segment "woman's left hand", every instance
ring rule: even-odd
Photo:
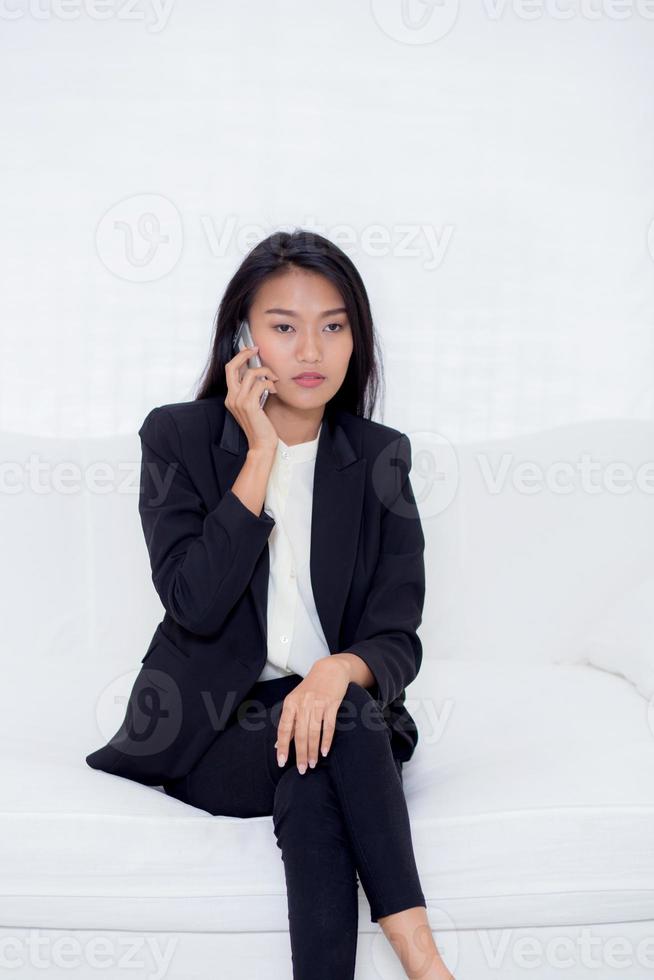
[[[329,655],[316,661],[304,679],[285,697],[278,725],[277,760],[279,765],[284,765],[289,755],[290,740],[294,737],[297,767],[302,775],[306,770],[308,761],[312,769],[316,764],[320,745],[323,757],[327,755],[332,742],[338,709],[345,695],[350,679],[349,667],[336,657]],[[320,738],[322,726],[322,744]]]

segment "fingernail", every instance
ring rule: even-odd
[[[282,767],[285,764],[286,758],[283,754],[278,757],[278,766]]]
[[[316,760],[315,759],[311,759],[309,762],[309,764],[311,768],[315,768],[316,764]]]
[[[328,749],[323,747],[321,750],[321,753],[323,757],[326,757],[328,753]]]
[[[300,764],[298,767],[299,772],[303,775],[306,771],[306,765],[304,764]]]

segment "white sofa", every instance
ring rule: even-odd
[[[654,745],[653,706],[627,677],[589,665],[589,639],[618,602],[653,576],[654,494],[645,491],[589,493],[578,485],[569,495],[548,489],[552,462],[576,462],[586,452],[604,468],[614,459],[638,469],[653,451],[653,423],[601,420],[481,445],[456,446],[457,490],[445,510],[421,487],[419,453],[430,441],[413,433],[414,478],[427,544],[427,600],[421,634],[425,653],[421,673],[406,695],[420,730],[419,746],[403,773],[417,858],[433,931],[457,980],[572,977],[643,979],[654,963]],[[269,818],[242,820],[208,815],[150,788],[88,768],[84,757],[118,729],[127,693],[162,609],[153,588],[137,510],[140,450],[138,436],[81,441],[48,440],[3,433],[3,683],[0,687],[2,774],[0,793],[0,938],[16,977],[41,977],[80,976],[124,977],[128,961],[134,977],[202,978],[291,977],[284,870]],[[404,976],[360,888],[358,980]],[[527,494],[513,479],[524,460],[544,467],[544,488]],[[508,485],[490,493],[480,458],[492,469],[509,453]],[[629,640],[654,658],[654,637],[632,621]],[[38,485],[27,469],[30,456],[44,464]]]

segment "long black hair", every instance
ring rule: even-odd
[[[377,400],[379,384],[383,382],[380,355],[367,293],[360,275],[350,258],[332,242],[317,233],[299,228],[292,233],[280,231],[274,233],[256,245],[247,255],[227,285],[214,320],[212,348],[195,400],[227,394],[225,365],[234,355],[232,344],[234,332],[241,320],[247,318],[257,289],[270,276],[295,266],[321,273],[332,282],[342,297],[353,335],[353,349],[346,375],[340,388],[329,402],[329,409],[343,409],[357,415],[371,418]]]

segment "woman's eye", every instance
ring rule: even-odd
[[[292,325],[288,324],[279,324],[275,325],[275,329],[279,332],[285,334],[289,332],[283,328],[288,327],[292,330],[293,329]],[[342,324],[336,322],[329,324],[328,323],[327,327],[336,327],[340,330],[344,329],[343,328]],[[339,332],[337,331],[331,331],[328,332]]]

